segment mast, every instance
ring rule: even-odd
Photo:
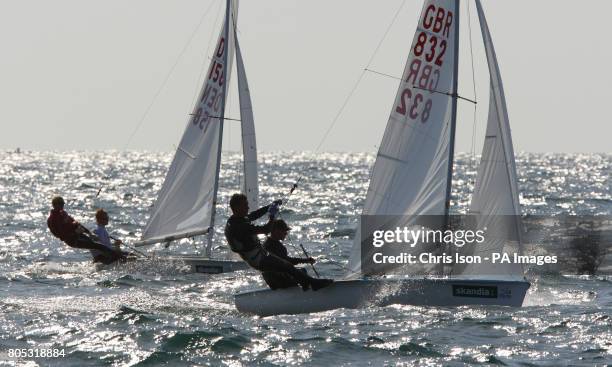
[[[208,229],[207,244],[205,250],[205,256],[209,258],[212,254],[212,247],[214,232],[214,225],[216,210],[220,170],[221,164],[222,144],[224,120],[225,108],[225,97],[223,101],[223,106],[220,111],[219,124],[219,140],[216,167],[216,173],[214,182],[213,195],[212,210],[209,229]],[[227,0],[226,5],[226,17],[225,22],[226,26],[224,38],[227,45],[229,46],[229,37],[231,10],[231,4],[232,0]],[[228,86],[230,69],[228,63],[229,47],[224,56],[225,78],[223,95],[226,95]]]
[[[453,84],[451,93],[452,97],[451,116],[451,125],[449,145],[448,171],[447,176],[447,183],[445,201],[445,207],[444,211],[445,223],[447,229],[450,225],[450,219],[449,215],[451,195],[452,182],[454,159],[455,133],[456,129],[458,92],[458,79],[459,57],[459,21],[460,17],[459,12],[460,6],[460,0],[455,0],[455,31],[454,58]]]

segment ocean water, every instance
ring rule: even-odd
[[[258,273],[247,271],[212,276],[189,273],[187,267],[158,260],[147,260],[99,271],[94,267],[87,252],[68,248],[50,235],[45,224],[51,197],[60,193],[66,200],[68,213],[92,228],[94,209],[104,207],[111,215],[110,233],[128,241],[138,239],[172,157],[172,153],[112,152],[0,152],[0,365],[78,366],[309,365],[460,365],[579,366],[612,365],[612,277],[602,276],[531,275],[532,286],[522,308],[484,307],[463,307],[455,308],[399,306],[353,310],[342,309],[314,314],[260,318],[239,313],[234,307],[232,294],[264,285]],[[290,198],[283,216],[295,230],[288,241],[302,244],[318,259],[317,270],[328,277],[342,276],[367,186],[373,155],[340,153],[261,153],[260,179],[262,204],[285,196],[299,175],[304,175],[300,187]],[[523,213],[547,215],[574,214],[612,214],[611,154],[522,154],[517,157]],[[477,166],[469,155],[458,155],[453,192],[454,211],[466,211]],[[223,223],[228,213],[225,203],[239,185],[240,155],[235,153],[224,153],[217,223]],[[9,360],[7,350],[17,348],[64,349],[65,357]],[[198,239],[149,249],[157,255],[198,253],[204,244]],[[215,243],[217,253],[227,253],[219,225]]]

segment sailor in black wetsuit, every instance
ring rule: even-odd
[[[280,219],[272,222],[271,232],[267,239],[263,245],[264,249],[270,253],[280,258],[285,260],[294,265],[303,264],[314,264],[315,260],[311,257],[307,258],[296,258],[288,256],[288,250],[282,242],[286,237],[290,228],[284,220]],[[296,279],[288,273],[284,272],[272,272],[266,271],[262,273],[263,278],[271,289],[279,289],[292,287],[299,285]],[[304,273],[306,273],[306,270],[302,268],[296,268]]]
[[[257,237],[258,234],[265,234],[270,233],[274,214],[278,211],[278,206],[283,202],[279,200],[270,205],[261,208],[253,212],[249,213],[248,201],[246,195],[242,194],[234,194],[230,200],[230,205],[233,215],[228,218],[225,229],[225,235],[231,250],[239,254],[244,261],[257,270],[264,272],[282,272],[290,274],[300,285],[304,291],[310,288],[317,290],[334,282],[328,279],[316,279],[309,276],[304,272],[297,269],[289,262],[269,253],[263,249]],[[270,210],[271,214],[269,222],[261,227],[250,223],[264,215]]]

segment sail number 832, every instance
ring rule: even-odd
[[[426,123],[430,115],[433,102],[430,98],[424,103],[424,96],[420,93],[416,93],[413,99],[413,91],[409,88],[405,88],[402,92],[400,99],[399,104],[396,108],[396,112],[402,115],[407,116],[414,120],[420,117],[421,123]],[[423,106],[422,110],[419,113],[419,108]]]

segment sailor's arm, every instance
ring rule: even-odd
[[[293,265],[304,264],[313,264],[315,263],[315,259],[311,257],[307,258],[299,258],[287,257],[287,261],[291,262]]]
[[[252,234],[267,234],[271,232],[272,222],[271,220],[264,225],[256,225],[250,224]]]
[[[266,206],[260,208],[248,214],[248,219],[251,221],[253,221],[260,218],[266,214],[268,212],[270,205],[266,205]]]
[[[250,221],[252,221],[258,219],[263,216],[269,212],[271,207],[275,206],[277,212],[280,205],[282,205],[282,200],[278,199],[280,200],[276,200],[271,204],[258,209],[248,214],[248,217]],[[276,213],[270,215],[274,217]]]
[[[64,221],[70,224],[72,228],[76,233],[80,234],[86,232],[90,232],[76,220],[71,216],[69,215],[64,211],[63,213],[64,215]]]
[[[255,225],[245,221],[242,223],[237,223],[232,225],[232,232],[236,234],[241,234],[249,236],[250,235],[265,234],[270,233],[271,229],[271,221],[269,221],[264,225]]]
[[[296,258],[287,256],[285,259],[286,260],[292,264],[295,265],[297,265],[301,263],[301,259],[300,258]]]

